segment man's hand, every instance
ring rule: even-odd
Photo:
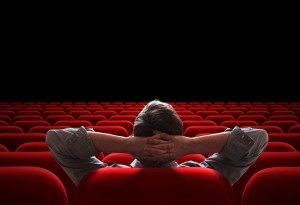
[[[165,161],[171,158],[173,158],[174,148],[174,144],[172,141],[168,140],[163,137],[164,133],[159,133],[157,134],[156,134],[151,137],[136,137],[138,136],[128,138],[128,152],[135,156],[136,158],[151,161]]]
[[[164,133],[158,132],[154,132],[157,134],[150,138],[148,138],[146,146],[144,150],[146,155],[156,157],[158,161],[159,160],[168,161],[172,161],[182,156],[190,153],[189,142],[190,142],[190,138],[182,136],[170,135],[168,135]]]

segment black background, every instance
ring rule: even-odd
[[[55,24],[51,20],[30,22],[19,19],[7,24],[2,42],[1,90],[0,101],[146,101],[154,99],[159,99],[165,101],[293,101],[300,100],[299,93],[299,78],[296,72],[300,65],[295,51],[299,48],[298,31],[294,26],[279,21],[234,23],[223,22],[211,23],[196,22],[192,24],[168,22],[167,26],[163,24],[136,24],[130,25],[126,22],[117,21],[113,23],[101,22],[94,26],[81,22],[75,24],[62,22]]]

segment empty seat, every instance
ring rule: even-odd
[[[15,115],[15,113],[16,112],[7,110],[3,110],[1,111],[0,109],[0,115],[5,115],[10,117],[10,119],[13,119]]]
[[[0,126],[9,126],[9,124],[5,121],[0,120]]]
[[[297,152],[296,148],[289,144],[285,142],[269,142],[267,145],[266,149],[264,150],[267,152]]]
[[[197,136],[198,134],[207,133],[215,133],[222,132],[227,128],[224,126],[191,126],[187,128],[184,132],[184,136],[193,137]]]
[[[212,115],[218,115],[220,114],[216,111],[198,111],[197,110],[196,115],[198,115],[202,117],[202,119],[206,119],[207,116]]]
[[[31,110],[22,110],[24,111],[20,111],[19,110],[18,115],[39,115],[40,116],[41,115],[40,111],[35,110],[29,111]]]
[[[193,112],[191,111],[176,111],[178,115],[193,115]]]
[[[72,116],[76,119],[78,119],[79,116],[84,115],[89,115],[93,114],[89,111],[70,111],[68,114]]]
[[[272,121],[270,120],[265,122],[264,121],[263,126],[277,126],[281,128],[284,132],[288,132],[290,128],[291,127],[298,124],[298,122],[296,121],[287,120],[287,121],[280,120]]]
[[[116,163],[117,164],[121,164],[129,166],[134,159],[134,158],[131,154],[123,153],[111,153],[109,154],[103,158],[102,162],[109,164],[107,165],[112,165]]]
[[[280,127],[276,126],[252,126],[253,128],[264,129],[269,133],[267,134],[274,133],[283,133],[283,131]]]
[[[297,116],[293,115],[274,115],[270,116],[269,120],[291,120],[299,122],[299,118]]]
[[[85,120],[61,120],[63,121],[59,121],[55,123],[55,126],[66,126],[73,127],[88,126],[92,126],[92,125],[89,121]]]
[[[28,133],[43,133],[45,134],[49,131],[47,130],[54,129],[61,129],[69,127],[70,126],[35,126],[31,128]]]
[[[244,112],[240,110],[226,110],[228,111],[224,111],[223,110],[222,115],[230,115],[234,117],[236,119],[238,119],[239,116],[244,115]]]
[[[300,124],[296,125],[295,125],[291,127],[290,128],[288,131],[290,133],[300,133]]]
[[[268,118],[270,115],[271,114],[267,111],[249,111],[248,110],[247,115],[260,115],[265,116],[268,120]]]
[[[16,152],[38,152],[49,151],[48,145],[44,142],[26,142],[28,143],[21,144],[16,150]]]
[[[265,116],[259,115],[241,115],[243,116],[239,116],[238,119],[240,121],[246,120],[250,120],[255,121],[258,125],[262,125],[267,119]]]
[[[38,115],[18,115],[14,117],[13,121],[17,121],[26,120],[24,121],[33,120],[43,120],[42,116]]]
[[[204,120],[198,121],[200,120],[195,121],[191,121],[189,120],[187,121],[183,121],[184,130],[186,130],[188,127],[193,126],[216,126],[218,125],[214,122],[209,120]]]
[[[258,126],[258,125],[255,121],[251,120],[244,120],[242,121],[238,120],[234,121],[236,120],[232,121],[225,121],[220,125],[232,128],[236,126],[243,127],[245,127]]]
[[[136,116],[132,115],[113,115],[115,116],[111,116],[110,119],[111,120],[127,120],[133,123],[134,123]]]
[[[245,188],[242,199],[242,205],[282,205],[293,205],[300,204],[299,190],[300,180],[300,167],[275,167],[262,170],[258,172],[250,179]]]
[[[53,115],[65,115],[67,114],[63,111],[44,111],[43,114],[45,120],[48,116]]]
[[[233,116],[229,115],[210,115],[206,117],[206,120],[210,120],[215,122],[217,125],[221,125],[224,121],[233,120],[235,120]]]
[[[241,199],[244,188],[249,180],[254,174],[263,169],[273,167],[299,167],[300,165],[300,152],[263,152],[259,158],[257,160],[246,172],[233,186],[234,189],[236,193],[236,197],[239,202]]]
[[[0,152],[9,152],[9,150],[2,144],[0,144]]]
[[[3,133],[24,133],[23,129],[19,128],[21,127],[13,126],[0,126],[0,134]]]
[[[189,155],[185,155],[178,159],[176,159],[176,162],[179,164],[189,161],[199,162],[199,163],[204,161],[205,159],[205,157],[203,155],[199,154],[187,154]]]
[[[68,201],[66,191],[64,186],[57,176],[51,172],[45,169],[37,167],[0,167],[0,197],[1,205],[33,204],[54,205],[67,205]]]
[[[76,186],[70,178],[63,170],[60,166],[55,160],[50,152],[4,152],[0,154],[0,167],[5,167],[9,166],[13,167],[24,166],[29,166],[40,167],[46,169],[50,171],[54,174],[61,180],[65,187],[68,194],[69,204],[70,205],[75,205],[75,200]],[[31,183],[27,182],[27,186]],[[55,202],[51,203],[54,204],[58,204]],[[51,198],[51,195],[48,197]],[[14,182],[12,185],[14,186]],[[39,204],[43,204],[45,203],[41,203]]]
[[[0,144],[2,144],[6,146],[10,151],[15,151],[16,148],[22,144],[28,142],[44,142],[45,140],[45,134],[37,133],[7,133],[3,134],[0,134]]]
[[[47,121],[39,120],[35,121],[37,120],[28,120],[30,121],[20,120],[22,121],[17,121],[13,123],[13,126],[16,126],[22,128],[24,132],[28,132],[30,129],[31,128],[35,126],[50,126],[50,125]]]
[[[121,115],[132,115],[136,116],[141,112],[139,111],[130,111],[126,110],[128,111],[122,111],[118,114]]]
[[[88,121],[93,125],[95,125],[100,121],[106,120],[106,117],[103,115],[82,115],[80,116],[79,116],[78,120],[84,120]]]
[[[272,115],[295,115],[295,112],[293,111],[274,111],[273,110]]]
[[[95,125],[100,126],[119,126],[124,127],[127,131],[129,135],[133,132],[133,123],[129,121],[125,120],[102,120],[104,121],[100,121]]]
[[[51,124],[49,125],[54,125],[55,123],[59,121],[66,120],[70,121],[71,120],[75,120],[75,118],[73,116],[69,115],[50,115],[46,117],[45,120]]]
[[[0,120],[5,122],[9,124],[11,123],[11,118],[7,115],[0,115]]]
[[[186,120],[194,121],[199,120],[197,121],[203,120],[201,116],[197,115],[179,115],[180,119],[183,121],[188,121]]]
[[[285,142],[291,145],[297,149],[299,152],[300,150],[300,133],[273,133],[269,134],[269,141],[272,142]]]
[[[231,187],[226,179],[214,170],[210,169],[189,168],[171,169],[143,169],[139,168],[131,169],[106,168],[95,171],[83,179],[78,188],[78,205],[98,205],[100,200],[102,204],[108,205],[123,204],[140,205],[141,203],[145,205],[188,204],[195,204],[212,205],[218,204],[227,205],[233,205],[233,195]]]
[[[102,115],[106,117],[108,119],[110,119],[111,116],[117,115],[118,114],[114,111],[96,111],[95,113],[94,111],[94,115]]]

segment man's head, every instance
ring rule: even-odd
[[[134,136],[142,137],[146,137],[153,136],[155,131],[162,132],[171,135],[183,135],[183,124],[176,112],[170,104],[166,103],[156,100],[155,100],[148,103],[138,115],[135,120],[133,132]],[[138,160],[144,164],[150,164],[152,163],[141,159]]]

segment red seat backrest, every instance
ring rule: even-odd
[[[211,205],[216,204],[229,205],[233,205],[233,196],[232,189],[227,180],[217,172],[211,169],[188,168],[168,169],[156,169],[150,168],[146,169],[136,168],[106,168],[94,172],[82,180],[78,188],[78,205],[98,205],[99,203],[107,205],[123,204],[138,205],[145,205],[186,204],[196,204]]]
[[[61,205],[68,205],[68,200],[65,188],[64,186],[57,176],[51,172],[45,169],[37,167],[0,167],[0,195],[1,205],[26,204]]]

